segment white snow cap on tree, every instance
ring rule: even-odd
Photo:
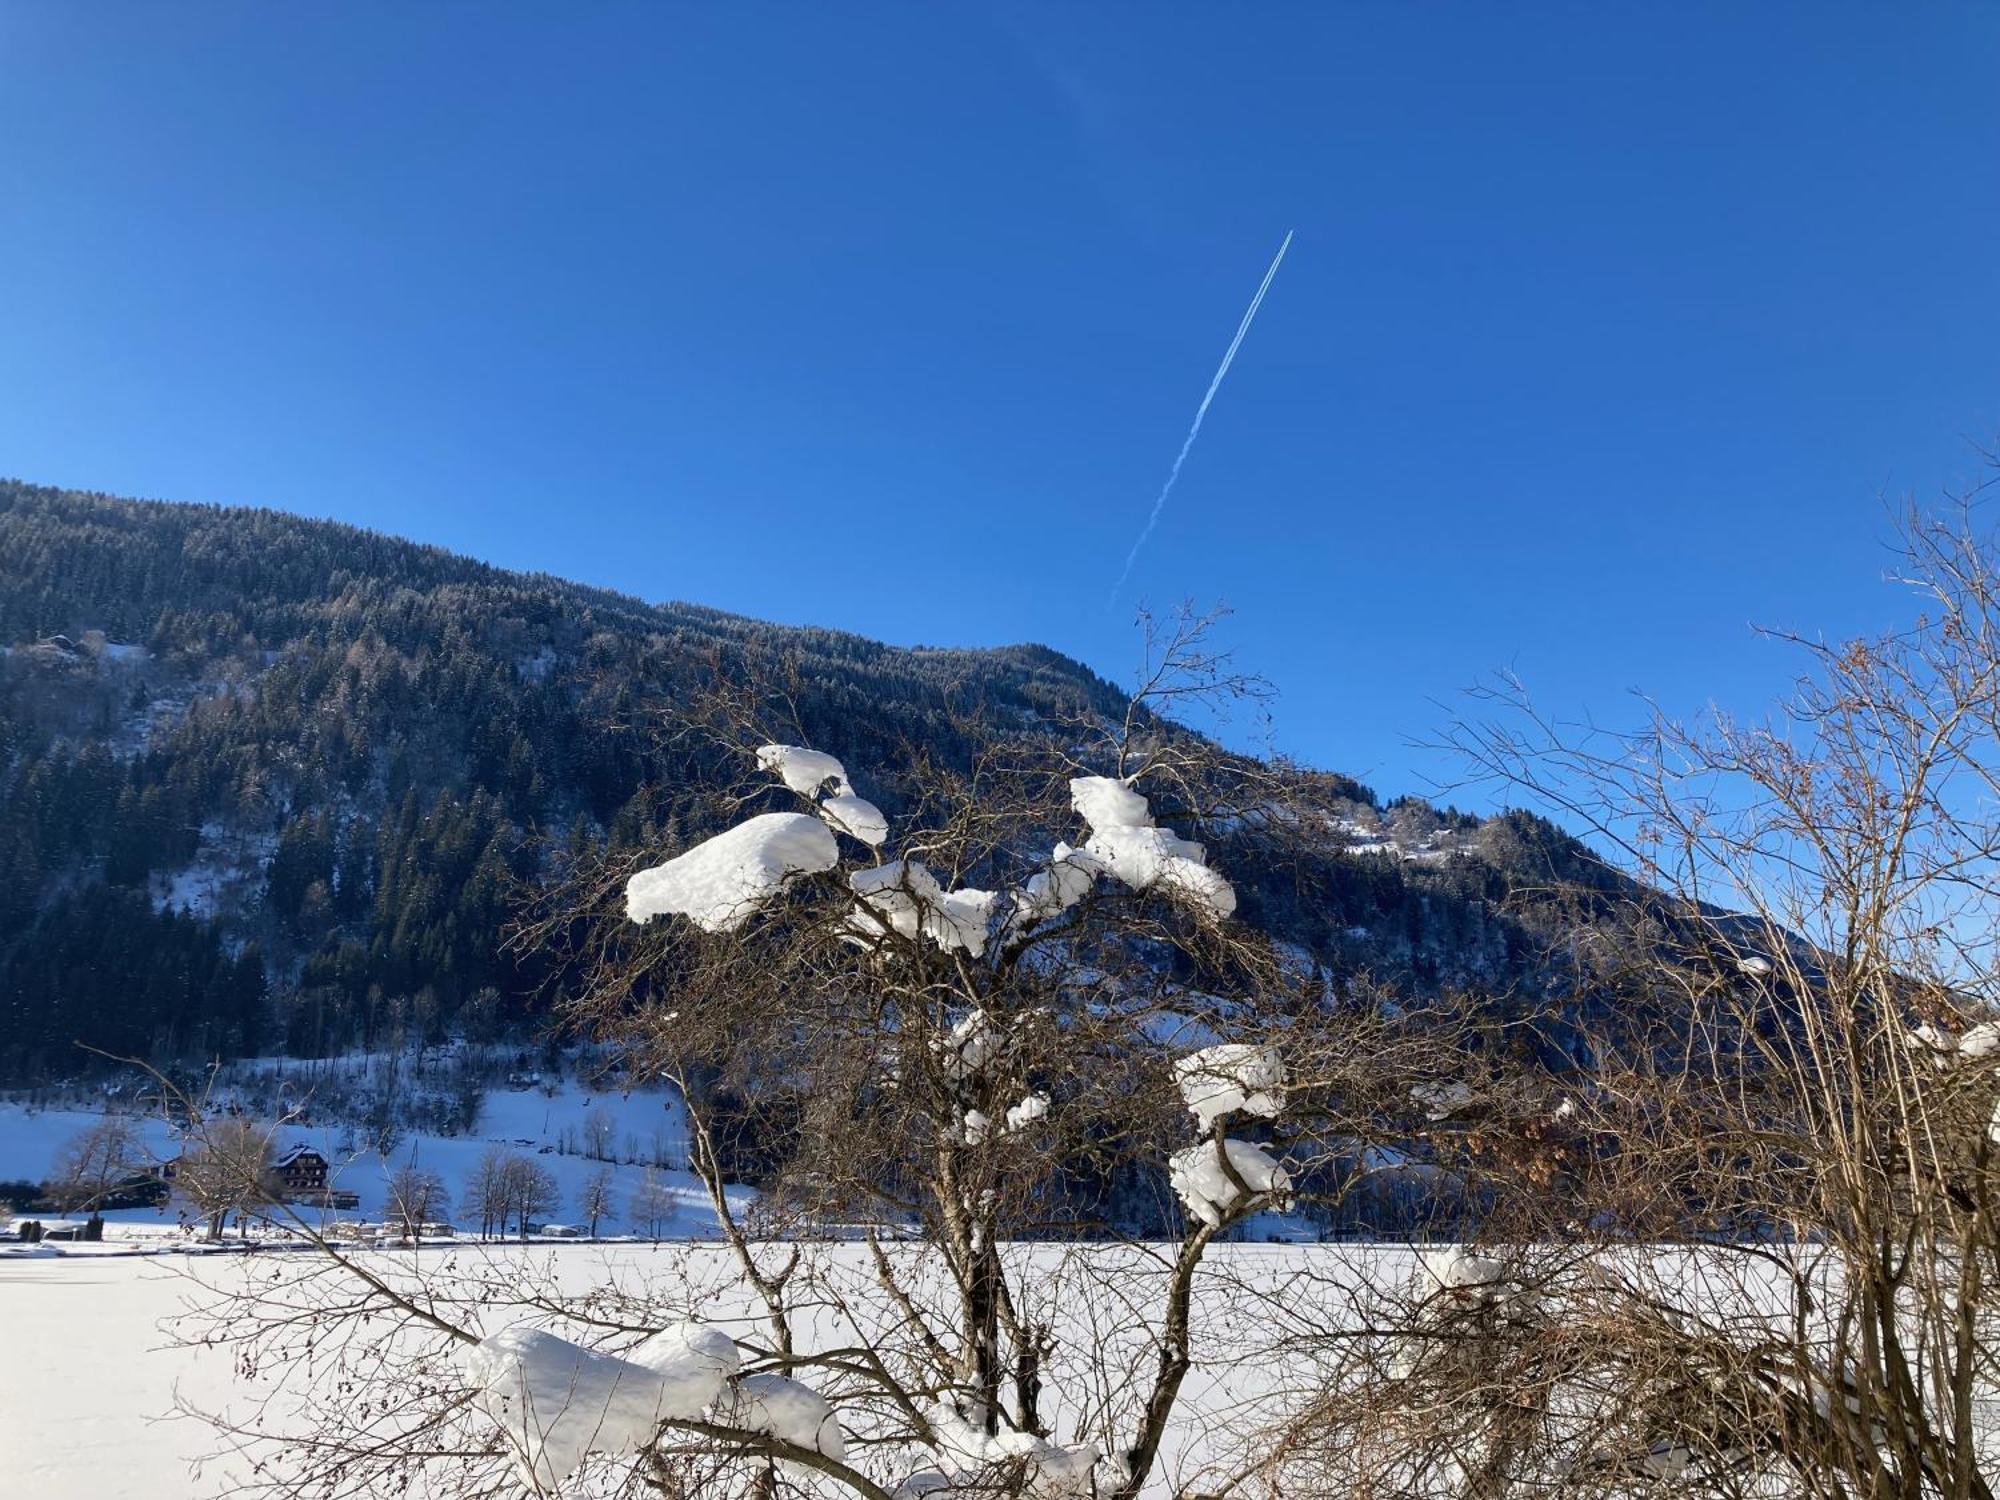
[[[851,793],[843,793],[828,798],[819,804],[820,817],[837,831],[844,833],[871,847],[879,847],[887,840],[889,830],[886,817],[872,802]]]
[[[1160,886],[1198,905],[1220,920],[1235,910],[1236,896],[1228,882],[1207,867],[1204,847],[1155,826],[1147,799],[1121,780],[1096,776],[1071,779],[1072,806],[1091,824],[1092,835],[1084,847],[1113,876],[1133,890],[1142,891]]]
[[[537,1492],[556,1490],[590,1451],[618,1454],[636,1453],[652,1440],[663,1412],[665,1387],[661,1374],[642,1365],[583,1347],[544,1330],[518,1326],[502,1330],[462,1353],[461,1360],[483,1410],[501,1427],[529,1488]]]
[[[984,1010],[973,1010],[955,1024],[947,1036],[936,1042],[941,1067],[948,1078],[958,1081],[975,1076],[999,1053],[1006,1038]]]
[[[1218,1228],[1245,1202],[1244,1195],[1218,1160],[1218,1141],[1210,1138],[1172,1155],[1169,1160],[1171,1186],[1197,1218],[1212,1228]],[[1289,1175],[1269,1153],[1252,1143],[1222,1137],[1220,1147],[1227,1152],[1228,1162],[1252,1194],[1285,1194],[1291,1186]]]
[[[1441,1289],[1462,1300],[1468,1298],[1491,1300],[1499,1295],[1507,1277],[1507,1266],[1501,1259],[1472,1252],[1461,1246],[1451,1246],[1438,1250],[1423,1252],[1419,1259],[1422,1272],[1421,1292],[1428,1297]]]
[[[846,1457],[844,1436],[830,1404],[817,1392],[800,1382],[776,1374],[762,1373],[743,1376],[717,1401],[712,1419],[719,1424],[766,1434],[844,1463]]]
[[[1049,867],[1031,876],[1013,896],[1015,910],[1009,923],[1016,927],[1024,927],[1066,910],[1083,899],[1106,868],[1100,859],[1084,850],[1075,849],[1065,842],[1057,842]]]
[[[1151,828],[1154,823],[1147,798],[1122,780],[1100,776],[1089,776],[1070,779],[1072,806],[1095,831],[1117,828]]]
[[[779,776],[788,788],[802,796],[814,797],[829,781],[837,794],[850,794],[852,790],[841,762],[832,755],[798,746],[767,744],[757,748],[755,753],[758,766]]]
[[[992,909],[998,898],[995,893],[972,889],[945,893],[933,873],[918,860],[895,860],[876,867],[853,871],[848,883],[868,909],[855,914],[851,924],[865,936],[877,936],[886,927],[909,939],[921,932],[947,952],[962,950],[977,958],[983,954]]]
[[[726,1381],[738,1372],[741,1354],[734,1340],[719,1330],[685,1322],[662,1329],[624,1353],[623,1359],[654,1371],[661,1379],[661,1414],[694,1418],[718,1398]]]
[[[997,893],[970,888],[965,888],[945,894],[939,903],[925,913],[925,931],[945,952],[963,950],[975,958],[982,956],[986,942],[993,908],[998,899]]]
[[[1936,1055],[1941,1067],[1945,1060],[1953,1056],[1978,1061],[2000,1054],[2000,1023],[1987,1021],[1973,1024],[1961,1034],[1956,1034],[1926,1021],[1910,1030],[1905,1039],[1908,1046],[1928,1050]]]
[[[852,871],[848,884],[870,910],[857,914],[864,921],[875,921],[878,931],[882,923],[905,938],[914,938],[922,925],[925,910],[943,901],[943,890],[930,870],[920,861],[893,860],[876,867]]]
[[[977,1109],[968,1109],[963,1115],[963,1141],[969,1146],[977,1146],[983,1144],[992,1132],[992,1121],[988,1115]]]
[[[1006,1130],[1010,1133],[1019,1131],[1034,1121],[1046,1117],[1051,1103],[1045,1094],[1035,1092],[1025,1096],[1017,1103],[1009,1107],[1005,1115]]]
[[[2000,1025],[1993,1022],[1981,1022],[1967,1029],[1959,1039],[1957,1049],[1959,1056],[1975,1059],[1984,1059],[2000,1051]]]
[[[707,932],[737,930],[763,904],[799,875],[830,870],[839,863],[839,849],[831,831],[819,819],[802,813],[769,813],[756,816],[662,864],[634,874],[626,884],[627,917],[639,924],[664,913],[681,913]]]
[[[927,1414],[941,1458],[955,1474],[960,1487],[982,1492],[992,1487],[990,1470],[1020,1464],[1022,1479],[1020,1494],[1028,1500],[1061,1500],[1093,1494],[1092,1475],[1101,1455],[1093,1443],[1062,1448],[1029,1432],[1006,1428],[989,1434],[977,1414],[981,1409],[976,1401],[940,1401]],[[909,1492],[917,1495],[938,1492],[934,1486]],[[905,1486],[918,1478],[914,1474]]]
[[[1210,1046],[1182,1057],[1175,1062],[1176,1079],[1187,1107],[1208,1127],[1222,1114],[1237,1112],[1268,1118],[1276,1117],[1284,1109],[1286,1077],[1282,1060],[1274,1046],[1241,1043]]]

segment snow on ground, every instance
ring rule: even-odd
[[[246,1461],[239,1455],[216,1460],[195,1476],[189,1464],[220,1447],[211,1431],[194,1418],[172,1418],[177,1400],[210,1411],[249,1397],[225,1350],[170,1348],[166,1328],[206,1285],[227,1287],[233,1278],[269,1275],[272,1256],[86,1258],[66,1253],[59,1258],[0,1259],[0,1320],[11,1354],[0,1362],[0,1452],[6,1458],[6,1493],[55,1497],[88,1494],[94,1500],[183,1500],[229,1494]],[[1399,1247],[1226,1245],[1215,1249],[1201,1299],[1204,1355],[1185,1383],[1184,1398],[1201,1418],[1176,1429],[1216,1443],[1247,1435],[1242,1412],[1287,1378],[1276,1361],[1250,1357],[1268,1335],[1233,1290],[1271,1287],[1306,1276],[1337,1283],[1364,1274],[1399,1274],[1413,1253]],[[374,1258],[381,1265],[451,1265],[454,1274],[506,1276],[509,1265],[547,1267],[567,1292],[652,1279],[666,1286],[733,1285],[721,1246],[602,1244],[385,1252]],[[1136,1257],[1142,1274],[1160,1275],[1164,1263],[1146,1247],[1097,1247],[1085,1268],[1063,1247],[1017,1245],[1009,1254],[1047,1258],[1048,1313],[1068,1321],[1063,1333],[1077,1347],[1144,1338],[1125,1313],[1104,1324],[1105,1308],[1076,1293],[1116,1257]],[[1176,1494],[1216,1453],[1184,1445],[1166,1452],[1149,1497]],[[750,1334],[756,1323],[741,1292],[724,1292],[705,1303],[704,1322]],[[830,1264],[865,1278],[870,1273],[864,1246],[839,1244],[816,1247]],[[1062,1424],[1055,1436],[1065,1444],[1085,1436]],[[497,1315],[487,1322],[488,1334],[506,1325]]]
[[[275,834],[234,830],[219,821],[204,822],[195,858],[182,869],[155,873],[150,879],[150,892],[156,909],[165,912],[186,909],[195,915],[210,918],[245,906],[261,888],[263,873],[276,851],[277,841]]]

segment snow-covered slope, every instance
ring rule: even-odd
[[[266,1111],[247,1111],[267,1126],[276,1155],[297,1144],[316,1148],[332,1163],[332,1186],[358,1194],[360,1205],[324,1217],[381,1221],[386,1216],[389,1181],[398,1169],[413,1164],[445,1181],[455,1222],[463,1226],[465,1187],[483,1155],[496,1146],[530,1156],[556,1179],[559,1201],[546,1218],[571,1223],[584,1218],[581,1201],[584,1184],[601,1170],[611,1173],[613,1209],[598,1225],[600,1235],[658,1228],[664,1238],[706,1235],[715,1228],[714,1214],[699,1180],[686,1171],[686,1130],[679,1099],[660,1087],[612,1093],[572,1078],[487,1091],[471,1131],[457,1136],[422,1130],[400,1131],[386,1153],[367,1142],[368,1131],[353,1121],[304,1111],[311,1123],[286,1123]],[[40,1108],[15,1102],[0,1104],[0,1181],[42,1181],[51,1177],[64,1144],[103,1118],[103,1111],[84,1107]],[[132,1116],[150,1157],[164,1163],[180,1152],[176,1132],[158,1113]],[[118,1209],[106,1216],[112,1223],[177,1225],[180,1211],[172,1203],[161,1209]],[[671,1206],[668,1213],[634,1218],[635,1193],[650,1179]],[[265,1059],[238,1069],[247,1094],[264,1094],[265,1069],[301,1065]]]

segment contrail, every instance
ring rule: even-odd
[[[1236,330],[1202,399],[1189,430],[1143,529],[1131,549],[1108,603],[1113,604],[1128,579],[1138,555],[1153,532],[1169,495],[1178,479],[1183,465],[1199,432],[1206,414],[1246,335],[1292,241],[1293,231],[1288,231]]]

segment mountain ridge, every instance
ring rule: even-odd
[[[1084,664],[1035,642],[982,648],[888,646],[848,632],[784,625],[498,567],[430,545],[269,509],[142,501],[0,480],[0,1076],[37,1078],[78,1067],[73,1041],[188,1058],[276,1047],[309,1054],[415,1031],[499,1035],[540,1016],[534,960],[499,951],[510,891],[534,879],[550,846],[675,847],[702,826],[701,786],[718,768],[695,751],[633,731],[647,713],[685,702],[709,675],[785,664],[797,683],[800,733],[845,760],[864,789],[914,752],[962,764],[990,737],[1123,712],[1125,694]],[[1505,910],[1522,874],[1578,853],[1559,829],[1518,814],[1478,820],[1409,799],[1383,804],[1358,781],[1324,773],[1346,810],[1341,834],[1305,884],[1243,878],[1249,914],[1335,972],[1380,971],[1409,986],[1542,982],[1534,925]]]

